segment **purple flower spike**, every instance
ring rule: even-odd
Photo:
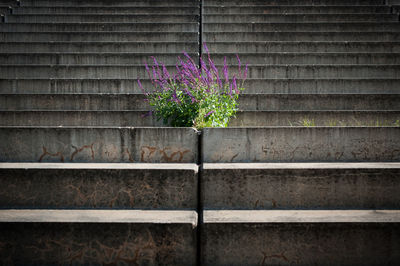
[[[210,115],[216,111],[213,110],[209,112],[205,115],[204,116],[205,118],[209,116]]]
[[[205,42],[203,42],[203,45],[205,53],[209,54],[209,51],[207,46]]]
[[[238,63],[239,77],[240,78],[242,78],[241,66],[241,62],[239,57],[237,53],[236,56]]]
[[[233,78],[233,82],[232,80],[233,86],[233,87],[235,91],[236,94],[239,94],[239,92],[237,88],[236,77],[234,74]]]
[[[225,83],[228,84],[229,84],[229,79],[228,68],[226,60],[226,57],[224,57],[224,64],[223,71],[225,79]]]
[[[140,81],[140,79],[138,79],[137,82],[139,86],[139,87],[146,96],[147,94],[147,93],[144,89]]]
[[[167,69],[164,64],[162,64],[163,74],[166,79],[170,79],[171,76],[170,75]]]
[[[147,71],[150,81],[151,79],[152,85],[153,83],[153,79],[151,75],[150,70],[148,66],[147,62],[144,62],[146,71]]]

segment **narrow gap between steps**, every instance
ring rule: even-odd
[[[198,214],[196,242],[197,246],[196,253],[196,263],[198,266],[202,265],[202,261],[201,256],[202,256],[201,247],[202,223],[203,219],[203,215],[202,208],[203,210],[202,202],[201,189],[202,183],[201,185],[203,167],[202,148],[203,136],[201,131],[199,131],[197,136],[198,138],[198,156],[197,161],[198,167],[197,194],[197,212]],[[198,65],[199,69],[201,67],[200,60],[202,53],[202,42],[203,44],[202,37],[203,39],[202,32],[202,26],[203,4],[203,0],[198,0],[199,6],[199,12],[198,21],[199,25],[198,32],[198,57],[199,55]]]

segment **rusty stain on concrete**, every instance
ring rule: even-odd
[[[64,162],[64,157],[62,153],[63,152],[52,153],[48,152],[46,147],[44,146],[42,146],[43,152],[39,159],[39,162],[42,162],[43,158],[47,155],[53,157],[60,157],[60,161],[63,162]]]
[[[70,161],[72,162],[75,156],[79,153],[86,149],[90,149],[91,153],[91,157],[93,161],[94,159],[94,152],[93,147],[94,143],[93,143],[89,145],[85,145],[79,148],[73,145],[70,145],[76,150],[71,154]]]

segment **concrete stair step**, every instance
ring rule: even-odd
[[[306,94],[350,94],[399,94],[400,79],[394,78],[352,78],[290,79],[285,78],[281,79],[247,79],[245,83],[246,93],[263,93]],[[141,93],[141,89],[138,86],[137,79],[105,79],[107,78],[91,79],[86,78],[80,79],[59,79],[19,78],[17,79],[0,79],[0,93],[5,94],[16,93],[20,94],[53,93],[59,94],[60,93]],[[140,79],[145,88],[151,88],[152,86],[149,79]]]
[[[379,23],[373,22],[309,22],[288,23],[284,22],[279,23],[263,22],[245,22],[239,23],[234,22],[230,23],[202,23],[203,30],[209,32],[263,32],[280,31],[317,32],[357,32],[355,31],[364,32],[368,32],[391,31],[398,32],[400,28],[399,23],[395,22],[383,22]]]
[[[203,140],[202,147],[202,158],[205,163],[230,163],[269,162],[397,162],[400,158],[400,127],[250,127],[248,128],[209,128],[203,129],[202,136]]]
[[[303,64],[301,65],[250,65],[248,68],[248,77],[251,78],[348,78],[369,78],[373,77],[386,78],[393,78],[400,75],[400,65],[309,65]],[[113,78],[117,79],[138,78],[146,77],[147,73],[143,65],[32,65],[27,65],[5,64],[0,66],[0,78],[4,79],[17,78],[89,78],[93,79],[100,78],[104,79]],[[173,73],[175,66],[171,65],[167,65],[168,70]],[[236,67],[231,65],[230,70]],[[230,73],[231,77],[234,74]]]
[[[294,94],[313,93],[317,94],[334,93],[358,93],[362,94],[369,93],[375,94],[390,93],[398,94],[399,90],[400,80],[396,78],[374,78],[321,78],[299,79],[288,78],[268,79],[247,79],[245,83],[246,93],[283,93]]]
[[[0,24],[0,32],[26,32],[30,31],[37,32],[62,32],[64,31],[69,32],[73,31],[78,32],[105,32],[109,31],[126,32],[138,31],[151,32],[176,32],[180,31],[185,32],[198,32],[198,23],[193,22],[175,23],[148,23],[142,22],[144,23],[6,23]]]
[[[146,61],[152,63],[152,55],[160,62],[167,64],[176,64],[178,61],[178,57],[183,57],[182,53],[117,53],[113,52],[99,53],[56,53],[52,52],[44,53],[4,53],[0,52],[0,64],[49,64],[53,65],[57,64],[64,65],[77,64],[75,65],[118,64],[141,64]],[[268,65],[275,64],[279,65],[284,64],[344,64],[361,65],[378,64],[382,65],[395,64],[400,64],[400,53],[240,53],[239,56],[242,62],[250,62],[253,64],[266,64]],[[210,55],[217,64],[223,64],[225,56],[227,59],[227,63],[232,65],[238,63],[235,54],[229,53],[214,53]],[[188,52],[192,58],[196,58],[199,54]]]
[[[291,210],[279,211],[275,210],[263,211],[211,211],[204,211],[201,244],[201,256],[203,265],[240,265],[247,264],[254,265],[263,264],[278,265],[287,264],[320,265],[334,264],[339,265],[366,265],[399,264],[400,256],[396,251],[400,245],[400,214],[398,210],[361,210],[357,211],[349,210],[330,210],[322,211]]]
[[[264,53],[260,52],[258,53],[238,53],[241,61],[246,62],[251,62],[251,64],[278,64],[276,65],[285,64],[345,64],[400,64],[400,53],[374,53],[370,52],[356,53]],[[237,64],[237,59],[234,53],[211,53],[211,57],[217,64],[223,64],[224,60],[225,56],[228,64]],[[4,57],[3,61],[0,53],[0,60],[5,63],[9,62]],[[24,62],[22,59],[17,62]],[[10,58],[9,63],[13,62]]]
[[[227,0],[207,0],[204,6],[210,6],[221,5],[229,7],[230,6],[241,6],[256,5],[279,6],[285,5],[292,6],[298,6],[302,5],[311,6],[311,5],[318,6],[323,6],[342,5],[346,6],[363,5],[384,5],[383,1],[377,0],[349,0],[351,1],[345,0],[301,0],[297,1],[285,0],[276,0],[268,1],[267,3],[263,0],[245,0],[247,1],[239,0],[233,0],[235,1]]]
[[[284,110],[305,110],[400,110],[400,94],[242,94],[239,98],[239,106],[240,110],[250,111],[263,110],[275,111]],[[149,110],[150,106],[145,101],[145,96],[142,94],[64,94],[51,93],[53,94],[0,94],[0,110],[23,110],[27,111],[32,110],[78,110],[82,111],[110,110]]]
[[[182,53],[23,53],[0,53],[0,64],[43,64],[58,65],[56,64],[65,65],[94,65],[98,64],[101,65],[142,64],[145,62],[153,62],[152,55],[159,61],[169,65],[178,63],[178,56],[183,57]],[[194,54],[189,52],[189,55],[193,58],[197,58],[198,53]]]
[[[239,14],[237,13],[246,14],[296,14],[300,13],[305,14],[315,14],[319,13],[328,14],[336,14],[369,13],[391,13],[391,9],[390,6],[376,5],[357,5],[353,6],[345,5],[347,6],[339,5],[324,6],[312,5],[298,5],[300,6],[292,5],[269,5],[265,3],[265,2],[259,5],[254,5],[249,3],[248,5],[242,6],[227,5],[223,6],[218,5],[214,6],[211,6],[207,4],[204,8],[204,14]]]
[[[43,6],[52,7],[81,7],[90,6],[119,7],[133,7],[131,6],[140,7],[152,6],[157,7],[177,7],[198,6],[198,1],[176,0],[167,1],[157,0],[128,0],[110,1],[98,0],[86,1],[74,0],[70,1],[66,0],[21,0],[21,6],[26,7],[33,7],[37,6],[39,7]]]
[[[244,41],[248,42],[271,41],[282,41],[309,42],[322,41],[326,42],[329,41],[335,42],[339,41],[358,42],[370,42],[379,40],[383,42],[391,42],[400,40],[400,34],[397,32],[295,32],[292,31],[288,32],[225,32],[203,32],[203,41],[207,42],[211,47],[213,42],[233,42]],[[6,36],[0,36],[5,41],[9,41],[13,38]],[[26,40],[30,40],[29,35]]]
[[[399,209],[400,169],[400,163],[250,163],[220,164],[207,163],[203,165],[201,177],[201,197],[204,210],[230,210],[305,209],[330,209],[334,210],[343,209]]]
[[[368,42],[351,42],[345,41],[339,42],[335,41],[319,42],[316,41],[312,42],[284,41],[267,41],[249,42],[213,42],[209,49],[211,53],[216,53],[220,52],[224,53],[245,53],[292,52],[304,53],[307,52],[325,52],[329,53],[336,52],[348,52],[346,53],[355,52],[384,52],[388,53],[390,52],[395,53],[400,52],[400,42],[380,42],[376,41]],[[0,47],[5,49],[4,45],[0,43]],[[17,48],[19,44],[11,44]]]
[[[116,127],[120,126],[125,127],[164,127],[162,121],[157,121],[154,116],[149,115],[149,111],[52,111],[49,110],[45,111],[0,111],[0,126],[56,126],[79,127],[90,127],[94,126],[109,127]]]
[[[123,53],[126,52],[149,53],[180,53],[183,51],[198,51],[198,47],[197,40],[189,40],[187,42],[183,41],[177,42],[145,42],[88,42],[14,42],[0,42],[0,51],[11,53],[14,52],[22,53],[30,52],[34,53],[61,52],[67,53],[80,52],[98,53],[107,52],[119,52]]]
[[[83,79],[88,78],[93,79],[102,78],[100,79],[109,78],[115,79],[126,78],[139,78],[146,77],[147,75],[144,65],[17,65],[0,65],[0,78],[81,78]],[[175,66],[168,64],[167,69],[172,73]]]
[[[0,5],[5,6],[13,6],[17,5],[17,1],[15,0],[1,0],[0,3]]]
[[[322,126],[338,127],[341,126],[358,126],[387,127],[393,126],[400,127],[400,111],[383,111],[379,110],[361,111],[339,111],[335,110],[327,111],[318,110],[310,111],[288,111],[280,110],[278,111],[239,111],[229,124],[232,127],[249,127],[272,126],[305,126],[309,127]],[[53,110],[27,110],[25,111],[0,111],[0,126],[83,126],[87,127],[92,126],[103,126],[107,127],[124,126],[160,127],[164,126],[162,121],[157,121],[155,117],[148,114],[148,111],[139,111],[141,110],[127,111],[122,110],[114,111],[86,111],[76,110],[72,111],[66,110],[55,111]]]
[[[261,94],[248,94],[244,91],[246,93],[239,96],[240,109],[248,111],[251,110],[273,110],[277,111],[282,110],[290,110],[294,111],[309,110],[394,110],[400,110],[400,94],[350,94],[346,93],[342,94]],[[10,107],[24,106],[29,107],[30,105],[27,98],[25,101],[25,96],[12,96],[9,98],[0,96],[0,99],[10,102]],[[32,102],[40,101],[39,99],[32,97]],[[2,106],[8,106],[5,102]],[[46,106],[45,104],[41,104],[41,106]],[[29,94],[26,98],[31,97]]]
[[[113,164],[29,163],[0,163],[0,179],[2,183],[0,190],[0,209],[13,208],[37,209],[68,208],[78,209],[83,208],[143,209],[176,210],[195,210],[197,206],[197,180],[198,166],[194,164],[163,164],[123,163]]]
[[[2,261],[6,263],[29,264],[118,264],[122,263],[135,264],[156,264],[170,263],[174,265],[196,265],[196,237],[197,213],[193,211],[157,211],[125,210],[0,210],[1,221],[0,226],[0,243],[8,243],[0,251]]]
[[[197,133],[193,128],[153,128],[109,127],[0,127],[0,133],[1,139],[8,139],[0,145],[0,162],[52,162],[101,163],[130,163],[134,162],[149,163],[197,163],[198,138]]]
[[[309,111],[286,111],[281,110],[277,111],[240,111],[236,114],[236,118],[231,120],[229,125],[232,127],[248,127],[271,126],[305,126],[309,127],[318,126],[325,126],[329,127],[336,126],[370,126],[374,127],[395,126],[400,127],[400,111],[385,111],[379,110],[361,111],[357,110],[353,111],[334,110],[328,111],[317,110]],[[4,115],[3,117],[4,123],[8,123],[8,125],[13,125],[26,120],[33,121],[36,119],[23,119],[24,115],[16,113],[9,116],[13,116],[13,120],[7,120],[7,113],[1,112],[0,116]],[[30,117],[30,114],[25,114],[25,117]]]
[[[340,22],[344,21],[349,22],[353,22],[357,21],[364,22],[385,22],[389,21],[398,22],[400,17],[396,14],[374,14],[376,13],[368,14],[303,14],[299,13],[293,14],[247,14],[239,13],[237,14],[207,14],[203,15],[203,21],[209,23],[221,23],[258,22]],[[28,18],[24,19],[17,17],[13,16],[14,20],[9,21],[28,21]],[[33,17],[30,21],[37,21]]]
[[[181,42],[186,41],[193,42],[198,40],[198,33],[194,32],[0,32],[0,42],[45,42],[43,41],[52,42],[125,42],[142,42],[146,41],[153,42],[157,41],[160,42]],[[391,34],[395,35],[396,33]]]
[[[14,15],[14,14],[6,17],[6,22],[26,23],[57,22],[124,22],[139,23],[148,22],[152,22],[157,21],[158,23],[169,22],[198,22],[198,15],[177,15],[169,14],[165,15],[161,14],[150,14],[146,15],[142,14],[135,15],[125,14],[121,15],[97,14],[92,15],[70,14],[34,14]],[[390,19],[385,17],[385,18],[382,17],[380,21],[390,21]],[[389,16],[395,16],[394,14]]]
[[[109,6],[92,6],[88,7],[76,6],[71,6],[65,7],[59,6],[57,7],[45,6],[39,7],[41,6],[32,7],[34,6],[24,6],[13,9],[13,14],[66,14],[70,13],[75,14],[170,14],[193,15],[199,14],[199,8],[190,4],[188,1],[188,6],[179,6],[179,8],[171,6],[142,6],[138,7],[132,6],[117,7]],[[390,13],[390,7],[371,7],[363,8],[364,13],[370,13],[374,12],[379,13]]]

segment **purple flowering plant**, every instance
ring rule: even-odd
[[[183,58],[179,57],[176,66],[176,74],[169,73],[164,64],[160,63],[153,57],[154,66],[149,67],[146,62],[145,66],[153,87],[153,91],[145,90],[138,79],[138,83],[152,109],[152,114],[156,116],[157,120],[163,120],[164,125],[169,125],[175,127],[194,127],[197,129],[201,129],[205,127],[227,127],[231,118],[234,117],[238,109],[238,99],[240,92],[244,90],[243,85],[247,77],[248,65],[246,64],[243,71],[239,57],[237,55],[238,67],[238,73],[233,75],[230,79],[227,62],[225,56],[222,71],[222,75],[211,58],[206,44],[204,43],[204,49],[207,55],[205,59],[200,58],[200,66],[197,66],[193,59],[184,51]]]

